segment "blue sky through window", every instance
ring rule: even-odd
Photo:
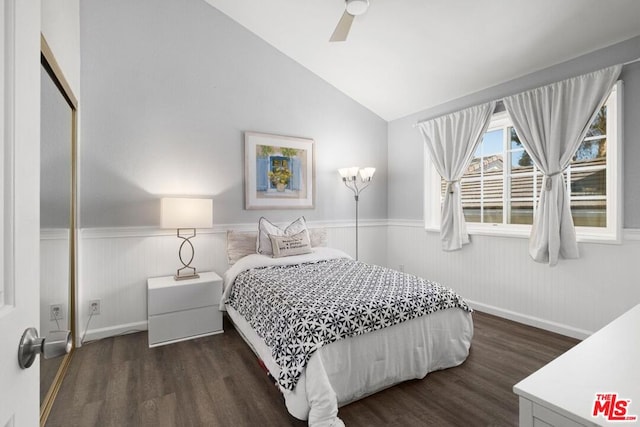
[[[533,164],[530,161],[526,163],[521,165],[520,163],[521,159],[525,157],[525,153],[524,149],[518,149],[520,150],[513,151],[511,154],[511,164],[513,169],[523,166],[530,166]]]
[[[475,157],[484,157],[496,154],[502,155],[503,151],[503,129],[498,129],[491,131],[485,133],[482,142],[478,146],[476,150]]]

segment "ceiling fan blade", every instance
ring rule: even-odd
[[[353,21],[354,16],[345,11],[342,16],[335,29],[330,39],[330,43],[331,42],[345,41],[347,37]]]

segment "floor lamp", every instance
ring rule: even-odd
[[[358,167],[350,167],[348,168],[342,168],[338,170],[343,182],[347,188],[351,189],[354,194],[355,203],[356,237],[356,260],[358,260],[358,213],[359,195],[363,190],[369,186],[376,169],[372,167],[368,167],[361,169]],[[358,182],[358,175],[360,175],[360,185]]]

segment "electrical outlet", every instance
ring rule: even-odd
[[[99,315],[100,313],[100,301],[99,299],[97,300],[90,300],[89,303],[89,314],[94,315]]]
[[[64,319],[63,318],[62,304],[53,304],[51,305],[50,306],[50,320],[52,321]]]

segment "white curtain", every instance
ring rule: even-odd
[[[488,126],[495,107],[495,101],[490,103],[473,107],[427,121],[418,124],[433,163],[440,175],[447,183],[442,209],[441,228],[441,239],[443,249],[447,251],[459,250],[465,244],[469,243],[469,238],[463,213],[460,192],[459,182],[471,160],[476,148],[480,142]]]
[[[504,99],[505,106],[511,118],[519,138],[534,162],[544,175],[544,180],[530,237],[529,250],[531,257],[538,262],[547,262],[551,265],[556,265],[560,254],[565,259],[579,258],[574,225],[571,215],[569,197],[562,174],[569,165],[587,132],[595,116],[605,101],[621,71],[622,66],[618,65],[508,97]]]

